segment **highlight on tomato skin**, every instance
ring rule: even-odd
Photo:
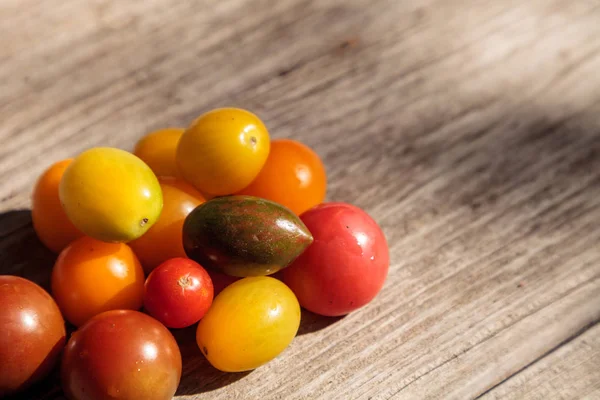
[[[197,263],[186,258],[174,258],[164,262],[151,272],[145,283],[144,302],[144,308],[148,313],[169,328],[183,328],[192,325],[200,320],[207,312],[213,302],[213,284],[207,271]]]

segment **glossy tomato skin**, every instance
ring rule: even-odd
[[[283,271],[283,280],[293,290],[302,306],[310,311],[326,316],[338,316],[347,314],[369,303],[381,289],[387,276],[389,265],[389,251],[385,237],[379,226],[369,215],[359,208],[345,203],[327,203],[316,206],[300,217],[313,235],[314,242],[294,263]]]
[[[129,243],[141,262],[147,275],[160,264],[169,259],[179,257],[186,257],[182,239],[182,230],[185,219],[190,212],[199,205],[205,202],[204,197],[189,184],[181,180],[170,177],[159,177],[160,184],[163,195],[163,209],[158,220],[143,236]]]
[[[139,158],[128,152],[115,148],[98,147],[87,150],[77,156],[66,169],[59,185],[59,196],[66,214],[76,227],[90,237],[107,242],[125,242],[133,240],[144,234],[158,219],[163,206],[162,193],[157,178],[150,168]]]
[[[34,188],[32,198],[32,218],[33,226],[38,237],[44,245],[54,252],[58,253],[74,240],[82,236],[82,232],[76,228],[68,218],[61,204],[59,197],[59,184],[64,172],[73,159],[67,159],[58,162],[49,167],[39,178]]]
[[[166,261],[155,269],[148,277],[145,284],[144,307],[148,313],[169,328],[183,328],[198,322],[208,310],[213,300],[213,285],[210,277],[206,270],[197,263],[187,258],[174,258]]]
[[[298,215],[312,207],[323,202],[326,194],[327,179],[324,166],[318,155],[309,147],[297,141],[288,139],[279,139],[271,142],[271,148],[266,163],[254,181],[239,193],[260,197],[279,203],[289,208]]]
[[[192,184],[201,192],[208,197],[232,194],[248,186],[257,175],[263,166],[269,153],[270,145],[269,133],[261,120],[251,112],[236,108],[221,108],[207,112],[196,119],[186,130],[179,141],[176,157],[179,170],[184,179]]]
[[[49,373],[57,361],[65,344],[66,338],[65,324],[58,307],[49,294],[36,284],[23,278],[5,275],[0,277],[0,325],[2,329],[0,336],[0,397],[20,391],[43,378]]]
[[[277,356],[291,343],[297,332],[300,321],[300,306],[292,291],[282,281],[266,276],[242,278],[227,287],[214,299],[213,304],[198,326],[196,336],[198,346],[210,363],[217,369],[227,372],[240,372],[254,369],[268,362]]]
[[[90,320],[73,334],[65,349],[61,367],[62,387],[67,398],[71,400],[98,400],[111,399],[134,400],[169,400],[174,396],[181,377],[182,362],[180,352],[175,340],[167,328],[151,317],[137,311],[125,310],[103,312]]]
[[[136,256],[128,245],[121,243],[107,243],[85,236],[72,243],[60,253],[52,272],[51,281],[52,293],[63,314],[68,321],[76,326],[80,326],[93,316],[105,311],[117,309],[127,309],[136,310],[141,308],[143,300],[144,282],[144,272]]]
[[[137,142],[133,153],[146,163],[158,177],[165,176],[176,177],[180,177],[175,158],[177,145],[184,131],[184,128],[166,128],[151,133],[145,136]]]

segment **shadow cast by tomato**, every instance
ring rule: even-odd
[[[37,283],[45,289],[49,291],[51,272],[57,255],[45,247],[37,237],[33,228],[30,210],[22,209],[10,211],[0,214],[0,274],[20,276]]]
[[[228,373],[218,370],[211,365],[202,354],[199,349],[196,342],[196,335],[197,323],[187,328],[171,330],[179,345],[181,351],[183,367],[182,377],[176,395],[181,396],[213,391],[233,383],[249,375],[252,371],[236,373]]]
[[[335,323],[343,319],[346,316],[333,317],[329,317],[320,315],[307,310],[303,308],[301,311],[301,317],[300,326],[297,335],[302,335],[311,333],[319,331],[326,328]]]

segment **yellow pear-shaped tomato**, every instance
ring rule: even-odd
[[[60,200],[67,215],[76,227],[89,236],[105,242],[126,242],[140,237],[158,220],[163,204],[162,194],[158,180],[152,171],[141,159],[126,151],[114,148],[93,148],[82,153],[70,164],[63,176],[59,186]]]
[[[210,111],[196,119],[184,133],[179,141],[176,157],[179,170],[184,179],[194,185],[198,190],[207,195],[225,195],[232,194],[248,186],[256,177],[265,163],[269,153],[270,145],[269,134],[265,126],[257,116],[247,110],[232,108],[223,108]]]
[[[167,128],[150,133],[139,140],[134,149],[134,154],[144,161],[153,171],[158,177],[163,176],[169,176],[176,177],[180,175],[177,169],[175,156],[178,142],[185,129],[179,128]]]
[[[299,304],[293,292],[282,282],[272,277],[263,276],[259,277],[250,277],[239,280],[226,287],[214,300],[209,310],[200,321],[196,333],[197,344],[204,355],[215,368],[227,372],[240,372],[254,369],[270,361],[280,354],[291,342],[295,336],[299,327],[301,313]]]

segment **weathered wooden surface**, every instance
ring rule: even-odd
[[[37,175],[52,162],[98,144],[131,149],[137,138],[157,127],[184,125],[209,108],[233,104],[250,109],[262,116],[274,137],[295,137],[314,147],[325,160],[330,181],[329,199],[352,202],[368,210],[382,226],[389,240],[393,264],[384,290],[371,305],[338,321],[304,314],[300,335],[279,359],[249,374],[222,374],[209,367],[193,343],[193,331],[177,332],[184,351],[185,370],[179,394],[182,399],[329,399],[496,398],[598,398],[600,289],[600,2],[596,0],[426,0],[419,2],[391,0],[311,1],[307,0],[190,2],[163,1],[125,2],[115,0],[71,1],[3,0],[0,4],[0,227],[0,271],[46,280],[53,260],[33,236],[28,211],[30,190]],[[51,379],[26,398],[61,398]]]

